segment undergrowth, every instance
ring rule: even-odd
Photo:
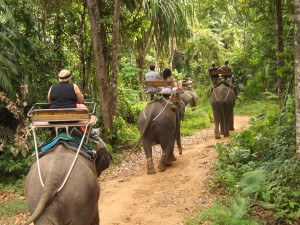
[[[254,224],[257,222],[235,223],[237,217],[240,221],[247,220],[252,216],[260,219],[260,224],[298,224],[300,213],[300,179],[299,175],[300,171],[300,162],[295,157],[296,150],[295,143],[295,108],[293,98],[288,100],[286,110],[281,116],[281,124],[278,123],[279,119],[278,110],[274,104],[267,102],[255,102],[254,104],[260,106],[260,113],[257,113],[257,107],[246,106],[247,110],[254,109],[257,116],[250,121],[251,127],[247,130],[233,136],[233,141],[229,143],[216,145],[219,156],[215,167],[214,186],[221,185],[226,188],[228,195],[225,202],[217,202],[199,214],[193,221],[209,221],[213,224]],[[260,214],[256,213],[254,209],[260,207]],[[189,221],[187,224],[194,224]]]

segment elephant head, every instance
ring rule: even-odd
[[[229,131],[234,130],[234,110],[235,100],[236,96],[235,93],[229,84],[225,82],[221,82],[219,86],[213,88],[210,94],[210,99],[212,107],[215,126],[215,137],[216,139],[220,139],[223,133],[224,137],[228,137],[229,135]]]
[[[32,165],[25,182],[25,196],[31,215],[24,225],[29,225],[32,221],[36,225],[66,225],[80,225],[84,224],[89,225],[94,225],[99,224],[98,201],[100,193],[98,178],[102,171],[108,167],[111,161],[111,157],[102,141],[97,144],[97,156],[94,162],[79,154],[72,168],[72,162],[76,153],[68,149],[62,144],[58,145],[55,150],[43,156],[39,159],[40,171],[36,162]]]
[[[152,154],[152,145],[156,144],[160,144],[162,149],[162,155],[158,167],[161,171],[165,171],[166,167],[172,165],[172,162],[176,160],[173,152],[175,143],[176,140],[180,154],[182,154],[182,149],[180,135],[180,114],[183,119],[185,104],[180,104],[177,108],[173,109],[168,106],[166,101],[160,100],[161,101],[156,101],[149,104],[142,110],[139,116],[138,123],[142,141],[147,161],[147,173],[152,174],[156,173],[153,163]]]

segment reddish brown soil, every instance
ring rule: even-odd
[[[179,157],[177,149],[175,149],[175,155],[177,158],[172,167],[168,167],[166,171],[157,173],[153,175],[147,175],[145,157],[143,151],[127,152],[125,158],[120,165],[111,168],[103,173],[100,178],[101,188],[101,196],[99,202],[101,225],[182,225],[186,219],[196,214],[202,208],[209,206],[221,192],[215,193],[211,192],[207,186],[212,180],[213,173],[212,166],[217,156],[214,146],[217,143],[227,142],[231,138],[227,138],[218,140],[214,139],[213,128],[203,130],[192,136],[182,138],[183,149],[183,155]],[[23,224],[28,216],[28,213],[15,215],[11,217],[0,217],[0,225],[19,225]],[[235,116],[235,127],[236,131],[240,131],[244,129],[248,126],[249,117]],[[0,201],[2,202],[12,198],[19,198],[24,199],[24,197],[0,191]],[[160,146],[154,146],[154,162],[156,166],[160,157]]]

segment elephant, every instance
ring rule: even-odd
[[[186,106],[189,105],[192,107],[196,107],[198,99],[198,97],[196,93],[192,90],[183,90],[183,93],[181,94],[181,98],[183,102],[184,102]]]
[[[109,167],[112,159],[103,141],[100,139],[97,145],[96,157],[93,161],[79,154],[72,169],[68,178],[64,184],[64,181],[70,169],[76,153],[68,149],[61,143],[57,146],[55,150],[46,154],[39,159],[40,171],[44,187],[42,187],[42,183],[39,177],[38,165],[36,161],[31,167],[27,175],[25,182],[25,195],[28,207],[31,215],[24,225],[28,225],[33,222],[37,225],[96,225],[100,224],[98,208],[98,201],[100,193],[100,187],[98,179],[102,171]]]
[[[143,146],[147,161],[147,174],[155,174],[156,172],[153,162],[152,155],[152,145],[156,144],[160,144],[162,149],[162,155],[158,167],[159,171],[165,171],[166,166],[171,166],[172,162],[176,160],[173,150],[174,150],[175,140],[176,140],[180,155],[182,154],[182,150],[180,134],[180,120],[182,120],[184,115],[185,105],[182,101],[176,108],[172,109],[166,99],[162,98],[159,100],[151,102],[140,112],[138,120],[138,124],[141,137],[139,141],[142,140]]]
[[[228,137],[229,135],[229,131],[233,131],[234,129],[234,108],[236,96],[235,92],[232,88],[231,85],[224,81],[220,83],[220,85],[213,88],[210,94],[210,100],[212,107],[215,126],[215,139],[220,139],[223,133],[224,137]],[[220,131],[221,128],[221,133]]]

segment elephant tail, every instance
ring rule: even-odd
[[[37,206],[34,212],[27,220],[24,225],[28,225],[33,222],[37,220],[40,216],[45,208],[46,205],[49,201],[55,194],[57,192],[54,192],[45,187],[42,192],[41,197]]]
[[[154,115],[152,112],[146,119],[143,127],[140,133],[141,134],[139,139],[134,148],[132,149],[134,150],[136,149],[138,145],[141,141],[144,135],[148,128],[151,124],[153,120]]]
[[[220,114],[221,118],[221,123],[223,123],[223,127],[225,128],[225,117],[224,106],[224,102],[225,101],[221,100],[219,102],[220,107],[220,111],[221,115]]]

